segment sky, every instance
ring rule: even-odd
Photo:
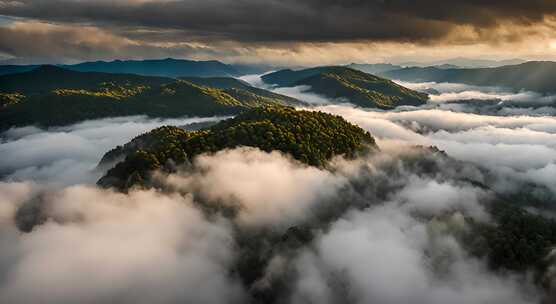
[[[69,63],[93,60],[162,58],[218,59],[230,63],[261,63],[279,65],[302,65],[335,64],[354,62],[385,62],[428,61],[458,57],[497,59],[556,60],[556,0],[515,0],[459,1],[427,0],[417,1],[395,0],[322,0],[205,0],[201,1],[183,0],[0,0],[0,60],[21,63]]]

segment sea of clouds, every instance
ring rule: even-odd
[[[155,190],[132,190],[126,194],[96,187],[95,182],[102,173],[94,169],[104,153],[140,134],[161,125],[185,125],[196,122],[215,121],[222,118],[161,120],[142,117],[125,117],[88,121],[65,127],[42,129],[33,126],[12,129],[1,134],[0,151],[0,247],[0,298],[7,303],[241,303],[264,300],[260,295],[277,295],[278,303],[439,303],[539,303],[544,295],[527,275],[490,272],[483,260],[470,255],[457,236],[468,231],[465,217],[484,222],[491,221],[483,205],[497,193],[511,195],[525,186],[548,203],[541,211],[550,216],[556,196],[556,118],[548,115],[473,112],[462,102],[465,112],[436,106],[450,103],[450,98],[417,108],[402,108],[387,112],[335,104],[308,92],[308,87],[274,91],[318,104],[314,109],[339,115],[369,131],[377,140],[382,151],[352,160],[335,158],[328,169],[308,167],[279,152],[266,153],[254,148],[239,148],[197,157],[192,165],[172,174],[157,173],[154,177],[162,188]],[[252,281],[246,280],[238,267],[251,253],[265,258],[262,273]],[[290,234],[291,227],[306,227],[313,237],[303,244]],[[434,173],[410,164],[424,155],[434,164]],[[447,156],[426,152],[413,145],[434,146],[446,152]],[[39,223],[29,233],[21,230],[22,221]],[[466,88],[452,89],[443,84],[445,94],[464,93]],[[472,184],[469,179],[489,186],[491,190]],[[250,240],[262,240],[255,246],[244,246]],[[231,212],[213,211],[221,207]]]

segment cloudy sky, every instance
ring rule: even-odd
[[[74,62],[99,59],[154,58],[171,57],[201,59],[218,59],[229,62],[305,65],[331,63],[429,60],[462,56],[495,59],[523,58],[528,59],[556,59],[556,0],[485,0],[450,1],[438,0],[409,1],[405,0],[326,0],[322,1],[310,0],[100,0],[0,0],[0,59],[16,62]]]

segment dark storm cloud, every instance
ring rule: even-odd
[[[447,1],[431,0],[419,1],[387,0],[363,1],[358,0],[342,1],[333,0],[317,1],[272,0],[268,1],[243,0],[239,1],[221,0],[193,1],[151,0],[99,1],[51,0],[0,1],[0,14],[59,22],[79,22],[97,25],[111,25],[182,30],[184,37],[206,39],[222,39],[246,41],[340,41],[363,40],[392,41],[415,41],[428,42],[443,39],[461,25],[471,26],[480,35],[492,28],[511,22],[516,26],[532,25],[543,22],[545,18],[556,13],[556,2],[548,0],[540,1]]]
[[[194,56],[196,53],[211,57],[222,57],[234,55],[234,51],[229,49],[218,49],[200,45],[194,45],[187,43],[177,43],[171,44],[157,43],[157,39],[163,41],[172,33],[139,30],[129,31],[114,29],[104,29],[94,26],[76,26],[72,24],[56,24],[33,21],[15,21],[6,26],[0,26],[0,54],[7,54],[22,58],[33,58],[36,63],[50,62],[57,63],[61,62],[119,58],[146,58]],[[175,36],[173,40],[178,40]]]

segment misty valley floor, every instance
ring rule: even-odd
[[[325,98],[307,93],[304,88],[274,89],[278,92],[314,103],[315,110],[339,115],[373,134],[381,151],[352,159],[334,158],[328,169],[306,166],[278,152],[267,153],[253,148],[236,148],[198,157],[190,167],[156,177],[165,191],[137,189],[124,193],[99,188],[94,184],[103,173],[95,169],[104,152],[158,126],[217,121],[225,117],[170,119],[154,119],[138,116],[86,121],[66,127],[42,129],[31,126],[11,129],[1,134],[0,161],[0,298],[7,303],[177,303],[243,303],[249,301],[287,303],[535,303],[554,300],[556,275],[550,270],[539,278],[528,272],[493,270],[486,259],[472,254],[464,240],[471,228],[469,223],[488,223],[494,221],[485,204],[496,195],[515,199],[530,212],[548,218],[556,217],[556,119],[551,97],[450,84],[403,84],[411,88],[431,87],[437,91],[427,105],[383,111],[328,104]],[[22,208],[43,208],[49,219],[28,233],[20,233],[14,219]],[[266,256],[266,263],[252,281],[241,276],[242,262],[249,255]],[[201,201],[219,202],[223,207],[240,207],[234,216],[204,210]],[[429,154],[414,145],[439,148]],[[425,157],[427,166],[413,165]],[[255,84],[257,77],[245,78]]]

